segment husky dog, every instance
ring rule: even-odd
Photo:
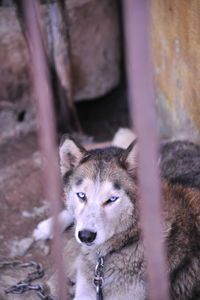
[[[101,149],[87,150],[71,137],[66,137],[60,148],[61,171],[63,179],[64,192],[66,197],[65,225],[69,225],[74,222],[74,238],[70,239],[67,256],[70,273],[74,275],[76,284],[74,300],[93,300],[97,298],[93,282],[97,257],[104,258],[103,277],[103,295],[105,300],[114,299],[118,300],[131,299],[144,300],[148,298],[148,291],[146,286],[145,269],[145,260],[143,250],[143,244],[140,232],[140,222],[138,210],[137,163],[137,147],[135,139],[126,149],[114,146]],[[164,198],[163,217],[164,221],[163,236],[167,251],[170,294],[172,300],[189,300],[200,299],[200,195],[197,176],[200,178],[200,171],[193,164],[192,157],[189,165],[184,155],[180,156],[180,171],[174,170],[174,165],[178,167],[178,159],[173,164],[169,163],[185,145],[186,150],[191,149],[197,154],[195,159],[200,160],[200,149],[191,143],[182,142],[182,148],[178,141],[173,146],[168,142],[161,147],[161,154],[167,152],[164,159],[160,159],[162,183],[162,190]],[[188,186],[184,176],[188,177]],[[183,168],[185,162],[187,169]],[[170,147],[172,147],[171,151],[167,151]]]

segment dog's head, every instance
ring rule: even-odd
[[[84,245],[90,246],[95,245],[101,245],[116,234],[125,230],[131,226],[136,220],[136,209],[135,205],[136,191],[136,186],[135,182],[136,178],[135,164],[136,152],[135,142],[132,142],[127,149],[115,147],[110,147],[102,149],[97,149],[88,151],[68,135],[64,140],[60,148],[60,161],[67,207],[71,212],[74,217],[75,225],[75,235],[78,242]]]

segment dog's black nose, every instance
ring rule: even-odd
[[[97,235],[97,234],[98,233],[87,230],[81,230],[83,231],[79,231],[78,236],[81,242],[88,244],[92,243],[95,239]]]

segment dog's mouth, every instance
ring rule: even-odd
[[[85,243],[83,244],[90,247],[95,244],[95,242],[91,242],[89,243]]]

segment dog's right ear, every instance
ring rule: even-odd
[[[121,152],[120,157],[120,163],[127,168],[130,172],[136,168],[137,166],[137,160],[138,152],[137,139],[135,139],[128,147]]]
[[[60,160],[61,174],[63,175],[70,170],[71,170],[77,166],[83,158],[87,155],[87,151],[72,137],[68,135],[64,135],[62,139],[59,151]]]
[[[117,132],[115,134],[113,138],[112,143],[113,146],[125,149],[135,140],[136,140],[136,136],[134,132],[128,128],[119,128]]]

